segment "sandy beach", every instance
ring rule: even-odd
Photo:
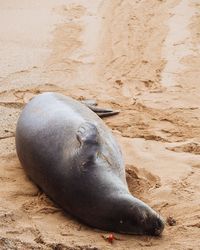
[[[132,249],[165,250],[171,249],[182,250],[200,250],[200,101],[200,0],[134,0],[89,1],[83,0],[45,0],[41,1],[9,0],[0,2],[0,155],[0,249],[5,250],[23,249],[66,250]],[[109,233],[92,228],[80,223],[59,208],[26,177],[17,157],[15,147],[15,128],[18,117],[25,104],[34,96],[45,91],[55,91],[78,99],[96,99],[99,106],[121,111],[118,115],[105,118],[105,123],[111,128],[121,147],[126,164],[127,181],[132,194],[147,203],[165,218],[166,224],[162,237],[139,236],[115,234],[116,240],[111,244],[104,239]]]

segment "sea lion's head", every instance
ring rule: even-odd
[[[161,216],[146,204],[140,200],[134,197],[130,194],[121,194],[112,199],[111,197],[112,203],[114,200],[113,208],[111,212],[109,222],[112,226],[112,230],[121,233],[133,234],[158,236],[161,235],[165,225],[164,221]]]

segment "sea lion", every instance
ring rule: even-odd
[[[54,201],[62,208],[83,222],[93,227],[108,231],[132,234],[139,234],[160,235],[164,228],[164,223],[162,218],[151,208],[143,202],[131,195],[128,188],[125,176],[125,170],[123,161],[121,151],[111,132],[103,122],[96,114],[83,104],[71,98],[55,93],[47,92],[34,97],[24,108],[18,120],[16,131],[16,146],[18,157],[28,176]]]

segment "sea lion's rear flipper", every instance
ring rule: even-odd
[[[88,122],[86,122],[82,124],[81,125],[77,131],[76,135],[78,140],[80,143],[80,150],[81,158],[83,158],[83,161],[91,161],[95,156],[100,146],[99,139],[99,133],[96,126],[92,123]]]
[[[87,105],[90,109],[96,113],[99,117],[105,117],[115,115],[119,113],[119,111],[115,110],[117,111],[114,111],[111,109],[100,108],[98,107]]]
[[[80,101],[84,104],[94,112],[100,117],[105,117],[115,115],[119,113],[120,112],[116,110],[116,111],[111,110],[113,109],[109,109],[97,107],[97,102],[94,100],[82,100],[84,101]]]

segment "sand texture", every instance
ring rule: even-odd
[[[158,250],[162,249],[191,250],[200,249],[200,58],[200,0],[112,0],[108,1],[96,0],[46,0],[40,1],[8,0],[0,2],[0,146],[0,250],[33,249],[55,250],[130,249]],[[15,129],[18,116],[25,104],[34,96],[45,91],[55,91],[79,99],[96,99],[100,106],[110,107],[121,111],[119,115],[103,119],[112,130],[118,140],[123,152],[126,164],[127,179],[131,192],[151,206],[168,221],[162,237],[135,236],[115,234],[117,239],[111,244],[102,237],[109,234],[86,226],[78,222],[55,205],[27,178],[18,160],[15,149]]]

